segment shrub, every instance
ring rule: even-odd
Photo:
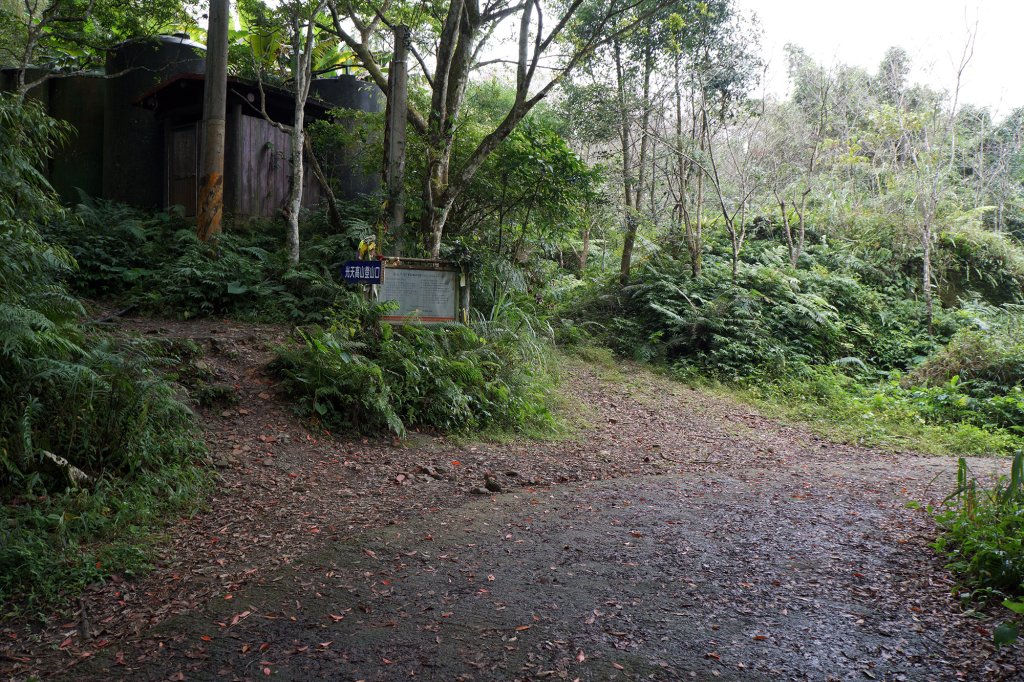
[[[124,528],[140,536],[152,525],[155,511],[176,503],[194,503],[202,480],[189,463],[202,450],[190,411],[177,400],[171,386],[154,372],[152,360],[142,346],[121,346],[83,329],[78,320],[84,309],[61,283],[74,272],[75,262],[67,251],[46,241],[37,228],[38,223],[69,220],[39,170],[62,129],[33,104],[0,94],[0,502],[0,602],[16,596],[25,604],[39,604],[102,574],[124,567],[138,544],[110,544]],[[109,562],[92,558],[114,550]]]
[[[332,308],[348,298],[346,286],[335,279],[345,254],[354,252],[362,225],[355,220],[352,231],[339,235],[317,233],[316,220],[306,220],[302,262],[294,268],[283,250],[281,228],[270,223],[254,222],[245,227],[238,226],[220,235],[214,243],[199,242],[190,223],[169,213],[149,213],[109,201],[84,198],[73,213],[48,222],[46,236],[68,248],[82,268],[67,283],[81,296],[134,306],[143,312],[187,318],[225,315],[271,322],[325,322]]]
[[[942,298],[948,301],[977,296],[992,304],[1011,304],[1024,302],[1024,250],[1018,242],[1008,236],[978,227],[962,227],[944,231],[939,235],[935,258],[937,271],[942,275]]]
[[[362,304],[329,326],[297,331],[297,343],[279,349],[274,365],[287,391],[296,398],[297,412],[333,429],[367,432],[386,430],[402,435],[407,428],[422,427],[462,433],[474,429],[499,429],[550,428],[554,422],[549,410],[543,344],[530,344],[530,334],[492,320],[470,326],[395,327],[379,322],[381,307]]]
[[[947,508],[939,512],[936,518],[943,532],[933,546],[949,559],[948,567],[961,576],[970,597],[984,600],[1024,595],[1024,452],[1018,452],[1013,458],[1010,477],[1000,477],[992,487],[984,488],[971,474],[964,459],[959,461],[957,489],[946,499]]]
[[[865,286],[854,272],[835,272],[807,257],[810,268],[791,270],[778,249],[762,249],[759,263],[742,263],[734,280],[728,259],[708,254],[701,278],[691,278],[687,263],[665,257],[645,264],[631,284],[621,289],[613,282],[584,292],[575,301],[574,317],[579,312],[606,330],[600,337],[613,348],[637,359],[687,365],[718,378],[736,380],[753,373],[779,375],[851,357],[876,369],[904,368],[935,346],[927,334],[923,305]],[[952,333],[943,314],[939,314],[940,332]]]
[[[1002,393],[1024,384],[1024,327],[1020,318],[1012,320],[1008,318],[998,327],[985,330],[965,330],[960,332],[944,347],[939,350],[907,376],[906,384],[928,386],[947,383],[957,377],[961,382],[970,384],[986,395]]]

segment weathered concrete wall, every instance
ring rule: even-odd
[[[70,123],[74,129],[69,135],[66,144],[55,153],[50,165],[50,182],[65,203],[80,202],[80,191],[92,197],[100,196],[102,192],[102,161],[104,153],[104,109],[106,101],[106,79],[88,76],[69,77],[50,80],[50,113],[53,117]]]

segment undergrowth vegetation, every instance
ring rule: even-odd
[[[68,220],[38,169],[64,130],[32,104],[21,105],[8,96],[0,96],[0,497],[0,602],[11,608],[35,608],[114,571],[138,569],[146,562],[139,540],[151,531],[160,512],[193,504],[204,483],[190,463],[202,452],[191,413],[157,372],[145,346],[117,344],[80,324],[83,308],[61,282],[75,272],[76,262],[66,250],[43,238],[37,227],[40,223]]]
[[[476,311],[471,326],[393,327],[381,321],[382,307],[368,304],[362,295],[338,280],[339,268],[369,231],[357,204],[346,206],[349,230],[333,235],[310,214],[304,224],[303,254],[299,266],[290,266],[281,244],[280,229],[259,222],[227,232],[211,244],[199,242],[188,222],[170,213],[151,214],[110,202],[83,199],[71,216],[49,222],[48,235],[66,245],[82,268],[67,280],[79,295],[145,313],[190,317],[225,315],[241,319],[299,324],[293,344],[280,349],[275,367],[302,415],[331,430],[404,433],[407,429],[424,428],[463,433],[473,430],[550,432],[556,425],[548,406],[551,380],[547,359],[551,333],[542,315],[523,290],[478,288],[487,314]],[[513,278],[519,273],[506,267],[502,272]]]
[[[302,264],[291,268],[278,231],[259,223],[236,226],[209,244],[198,240],[191,222],[171,212],[153,213],[107,201],[84,198],[67,216],[48,222],[46,236],[66,246],[81,267],[68,282],[75,294],[145,313],[187,318],[221,315],[268,322],[310,323],[324,321],[332,308],[349,300],[345,288],[335,277],[341,263],[370,229],[355,217],[350,217],[351,229],[343,234],[326,234],[316,215],[307,216]]]
[[[943,532],[934,543],[934,549],[948,560],[947,567],[959,576],[960,584],[955,588],[965,605],[1000,603],[1018,616],[994,628],[993,639],[997,645],[1013,644],[1019,637],[1019,616],[1024,613],[1024,450],[1020,450],[1013,458],[1009,476],[1001,476],[993,483],[987,486],[978,481],[963,458],[959,460],[957,486],[934,516]]]
[[[669,367],[678,377],[695,382],[721,382],[771,410],[810,421],[831,434],[865,444],[880,444],[937,453],[1009,453],[1024,444],[1024,321],[1019,304],[1024,277],[1012,276],[1015,288],[1000,287],[998,300],[985,299],[991,280],[975,278],[979,288],[969,290],[961,279],[957,290],[968,299],[957,307],[936,308],[930,335],[924,305],[913,297],[913,281],[898,268],[884,269],[882,263],[854,246],[809,245],[795,269],[786,258],[784,246],[764,235],[751,241],[734,277],[725,244],[712,243],[700,277],[692,276],[688,260],[664,252],[642,264],[626,287],[612,281],[578,289],[569,309],[602,342],[624,356]],[[1015,260],[1024,250],[1005,239],[1000,245]],[[972,271],[979,265],[963,259],[955,261],[957,270]],[[961,239],[961,252],[972,253]]]
[[[936,549],[949,559],[949,567],[962,577],[964,597],[970,600],[1016,599],[1024,595],[1024,450],[1014,456],[1009,477],[1001,477],[992,485],[985,487],[972,475],[965,459],[959,460],[957,489],[947,498],[948,507],[938,513],[937,520],[946,532],[936,541]]]
[[[516,323],[515,306],[509,305],[473,325],[415,326],[394,327],[379,320],[387,305],[371,305],[355,297],[351,306],[328,325],[297,330],[297,342],[279,349],[274,366],[288,392],[295,398],[298,412],[327,428],[368,433],[392,432],[401,436],[408,429],[421,427],[459,433],[474,431],[551,431],[556,425],[549,407],[550,377],[545,340],[523,325]]]

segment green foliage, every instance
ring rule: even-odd
[[[39,221],[69,221],[38,170],[61,130],[36,107],[0,95],[0,277],[0,503],[0,602],[16,595],[29,605],[50,599],[95,577],[124,567],[119,559],[97,566],[90,553],[111,551],[98,544],[84,552],[82,543],[109,540],[113,531],[130,524],[139,535],[152,520],[147,514],[176,500],[195,500],[199,477],[188,465],[203,449],[195,434],[192,414],[176,397],[173,388],[156,374],[146,349],[138,345],[119,346],[79,325],[82,307],[59,281],[73,273],[76,263],[66,251],[47,242],[35,226]],[[189,491],[175,498],[174,489]],[[144,496],[153,504],[139,503]]]
[[[701,277],[692,278],[688,264],[666,252],[642,265],[626,288],[613,283],[576,289],[564,310],[575,322],[559,326],[559,337],[578,341],[584,330],[622,355],[670,366],[678,376],[694,381],[725,381],[768,409],[816,423],[832,436],[863,443],[887,445],[939,453],[1010,452],[1024,444],[1024,391],[1021,387],[1022,357],[1019,311],[979,304],[956,311],[936,310],[935,337],[929,337],[922,303],[907,298],[900,273],[877,269],[890,254],[881,254],[873,263],[851,249],[810,245],[796,270],[789,265],[783,247],[764,237],[752,240],[734,279],[728,258],[713,242]]]
[[[193,29],[196,23],[193,3],[178,0],[46,0],[39,2],[0,2],[0,63],[7,65],[43,66],[65,72],[81,72],[103,67],[107,50],[123,41]]]
[[[1012,238],[977,227],[943,231],[939,236],[935,257],[944,285],[941,289],[943,299],[954,302],[958,298],[968,298],[979,297],[993,304],[1005,304],[1024,303],[1024,248]]]
[[[731,387],[766,411],[810,423],[813,428],[829,437],[858,444],[937,454],[975,454],[1010,453],[1024,445],[1024,439],[1016,431],[985,420],[967,411],[947,413],[935,407],[948,399],[918,389],[906,390],[895,380],[872,381],[870,377],[848,375],[849,368],[829,365],[809,369],[801,373],[781,378],[750,376]]]
[[[975,321],[983,329],[964,329],[904,378],[903,385],[913,388],[911,394],[921,407],[922,414],[932,421],[956,421],[974,424],[984,428],[1003,428],[1024,436],[1024,320],[1019,310],[1014,309],[993,315],[991,311]]]
[[[328,428],[369,433],[388,431],[401,435],[409,428],[427,427],[445,431],[551,429],[554,424],[549,407],[545,347],[523,323],[524,317],[508,311],[469,327],[461,325],[430,327],[393,327],[379,321],[384,307],[355,303],[329,326],[297,331],[297,343],[280,348],[274,366],[288,392],[295,398],[297,412]]]
[[[976,319],[979,328],[962,330],[955,335],[946,346],[938,350],[907,377],[907,383],[927,386],[949,382],[958,377],[961,383],[970,385],[975,392],[984,395],[993,395],[1024,385],[1024,311],[1010,309],[1003,313]]]
[[[30,610],[44,607],[72,596],[86,586],[116,573],[131,576],[147,570],[151,566],[150,546],[154,539],[154,531],[162,526],[167,516],[194,509],[210,484],[203,471],[187,464],[169,464],[160,469],[127,479],[102,478],[89,488],[69,490],[48,495],[14,497],[0,507],[0,602],[6,610]]]
[[[259,224],[230,230],[211,244],[200,242],[188,221],[167,213],[151,214],[119,204],[98,200],[85,200],[77,206],[73,216],[51,222],[46,233],[53,240],[66,245],[78,262],[81,270],[70,282],[76,293],[89,298],[113,299],[122,304],[136,306],[143,312],[187,318],[226,315],[271,322],[322,322],[330,309],[348,299],[345,287],[335,279],[341,263],[353,252],[364,229],[352,213],[352,230],[340,235],[325,234],[315,220],[307,220],[303,262],[292,268],[282,247],[282,235],[269,225]]]
[[[931,347],[922,324],[923,308],[865,284],[855,270],[830,261],[827,256],[807,255],[810,267],[793,271],[784,261],[782,247],[765,248],[740,267],[734,280],[728,258],[708,254],[701,278],[691,278],[688,263],[667,256],[647,262],[631,285],[621,289],[610,283],[582,302],[592,321],[607,323],[604,337],[611,346],[638,359],[655,359],[726,379],[737,379],[755,373],[777,376],[797,372],[803,368],[840,361],[887,370],[905,367]]]
[[[965,460],[959,461],[957,489],[946,499],[947,508],[939,512],[936,519],[944,531],[933,546],[949,559],[948,567],[961,576],[967,598],[985,601],[1024,595],[1024,450],[1014,456],[1009,477],[1000,477],[991,487],[985,488],[972,476]]]

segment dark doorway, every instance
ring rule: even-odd
[[[198,153],[198,123],[192,123],[187,125],[173,127],[169,129],[170,141],[168,148],[168,205],[181,205],[184,209],[184,215],[191,217],[196,215],[197,203]]]

